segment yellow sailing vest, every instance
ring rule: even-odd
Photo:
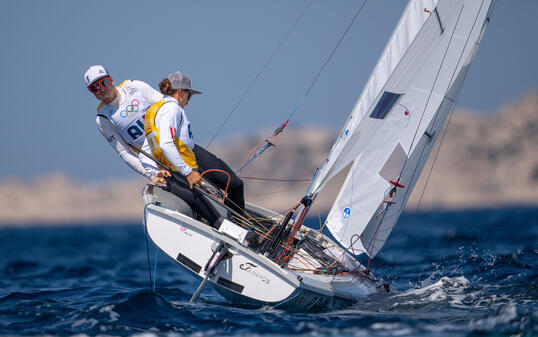
[[[163,99],[150,106],[146,112],[144,124],[145,128],[144,129],[145,135],[149,143],[155,158],[165,164],[177,173],[179,170],[173,166],[163,153],[160,147],[159,129],[155,126],[155,118],[157,113],[166,100]],[[193,170],[198,168],[195,155],[175,134],[174,137],[174,143],[185,163]]]

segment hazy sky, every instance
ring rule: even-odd
[[[123,163],[98,132],[95,123],[97,100],[85,89],[82,74],[91,64],[103,64],[110,70],[118,84],[125,79],[143,80],[155,87],[170,72],[180,70],[192,76],[194,88],[205,92],[192,100],[186,110],[191,121],[196,142],[205,146],[308,3],[308,0],[254,1],[143,1],[5,0],[0,2],[0,44],[2,48],[0,67],[0,92],[3,108],[0,180],[13,177],[30,178],[55,172],[62,172],[74,178],[86,181],[130,177],[137,175]],[[363,0],[315,1],[218,137],[221,141],[232,135],[248,132],[267,135],[292,112],[360,6]],[[498,0],[492,19],[469,73],[457,107],[487,112],[493,111],[538,86],[537,62],[538,58],[538,0]],[[407,2],[402,0],[370,0],[310,93],[300,107],[289,127],[311,124],[326,125],[337,130],[344,124]],[[229,163],[235,169],[240,163]]]

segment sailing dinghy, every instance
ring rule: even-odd
[[[196,300],[208,282],[224,297],[235,304],[265,305],[294,310],[328,309],[349,306],[374,293],[389,291],[389,286],[373,275],[367,265],[360,264],[356,256],[366,256],[369,262],[383,247],[402,211],[448,116],[454,107],[470,65],[489,20],[494,4],[494,0],[411,0],[405,10],[365,87],[327,158],[315,173],[303,199],[285,215],[248,203],[243,215],[223,204],[225,194],[211,187],[196,190],[220,219],[217,224],[208,224],[181,200],[156,186],[148,185],[144,189],[146,231],[156,246],[180,265],[203,280],[191,301]],[[318,231],[302,225],[310,207],[327,182],[351,163],[351,169],[324,223],[338,242],[334,242]]]

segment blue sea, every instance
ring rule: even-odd
[[[197,336],[524,336],[538,336],[538,208],[505,208],[491,210],[409,213],[403,215],[381,254],[372,261],[374,274],[392,279],[392,293],[372,296],[350,308],[318,312],[287,312],[270,308],[251,309],[231,306],[210,287],[205,288],[198,303],[190,304],[189,299],[200,282],[150,245],[148,253],[142,224],[80,226],[4,228],[0,232],[0,336]],[[154,283],[150,282],[149,270],[156,275]],[[310,225],[315,226],[318,219],[311,219]]]

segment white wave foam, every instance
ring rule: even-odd
[[[92,328],[99,323],[96,319],[92,318],[89,319],[83,318],[72,323],[71,328],[77,328],[83,326],[84,326],[84,328],[90,329]]]
[[[411,335],[414,331],[413,329],[403,324],[399,323],[375,323],[370,326],[371,329],[375,331],[379,331],[390,332],[391,337],[392,336],[398,336]]]
[[[464,276],[454,277],[455,278],[443,277],[434,283],[422,288],[409,290],[402,293],[394,295],[393,298],[404,298],[409,300],[402,303],[394,303],[393,306],[404,304],[405,305],[447,301],[452,305],[456,307],[463,306],[463,300],[468,296],[472,295],[465,292],[470,287],[470,283]]]
[[[435,280],[442,276],[443,273],[442,268],[439,264],[435,263],[432,264],[435,269],[428,277],[420,281],[420,287],[422,288],[426,287],[435,283]]]
[[[514,302],[510,302],[499,307],[496,313],[480,319],[474,320],[469,323],[471,328],[476,329],[487,330],[491,330],[500,325],[505,325],[518,318],[517,308]]]
[[[99,310],[100,313],[105,313],[105,312],[109,314],[110,318],[109,322],[113,322],[118,320],[120,316],[121,315],[114,311],[113,310],[115,306],[113,305],[109,305],[104,307]]]
[[[449,290],[460,290],[468,287],[469,282],[463,275],[458,277],[451,278],[447,277],[443,277],[436,282],[430,285],[426,286],[422,288],[409,290],[403,293],[395,296],[414,295],[422,295],[431,292],[436,293],[440,291]]]

